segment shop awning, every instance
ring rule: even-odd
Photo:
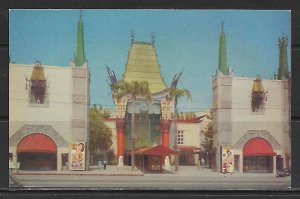
[[[173,150],[169,148],[165,147],[161,145],[156,146],[151,148],[140,149],[135,152],[135,154],[148,155],[168,155],[175,154],[177,153]]]
[[[273,150],[271,145],[269,142],[262,138],[252,138],[254,139],[250,139],[244,146],[243,151],[243,155],[246,156],[275,156],[276,154]]]
[[[56,153],[57,149],[57,147],[54,141],[49,137],[43,134],[39,133],[35,133],[27,136],[20,141],[17,147],[17,152],[41,152],[52,153]]]
[[[202,148],[199,147],[193,146],[178,146],[178,148],[182,151],[194,151],[192,152],[196,151],[198,151]]]

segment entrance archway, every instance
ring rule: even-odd
[[[55,142],[49,137],[48,136],[41,133],[35,133],[26,136],[18,143],[17,148],[17,158],[19,163],[20,161],[20,169],[23,170],[56,170],[57,168],[57,146]]]
[[[273,171],[273,157],[277,155],[276,154],[273,150],[273,149],[270,143],[266,140],[262,138],[258,137],[251,139],[247,141],[243,148],[243,170],[244,172],[255,173],[272,173]]]

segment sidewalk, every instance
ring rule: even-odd
[[[175,167],[171,165],[171,171],[166,173],[145,173],[140,170],[136,169],[137,170],[132,171],[130,166],[121,166],[121,167],[113,165],[107,165],[106,170],[104,170],[102,166],[99,171],[99,167],[95,166],[91,166],[89,171],[71,171],[67,170],[57,171],[27,171],[20,170],[11,174],[19,176],[24,175],[55,175],[78,176],[82,175],[93,176],[138,176],[161,175],[189,177],[228,177],[232,178],[239,177],[243,176],[249,178],[263,178],[264,176],[269,177],[276,175],[272,173],[233,173],[232,175],[229,173],[225,174],[218,172],[212,171],[211,169],[202,167],[198,168],[195,166],[180,166],[178,171],[175,171]]]
[[[178,171],[176,173],[174,168],[171,168],[171,170],[175,175],[184,176],[190,176],[209,177],[218,177],[222,176],[227,177],[227,176],[234,177],[246,176],[251,178],[252,177],[254,178],[266,176],[276,176],[275,174],[271,173],[234,173],[231,175],[230,173],[224,174],[220,172],[215,172],[208,168],[204,168],[202,167],[198,168],[195,166],[180,166]]]
[[[100,170],[98,166],[91,166],[89,171],[71,171],[67,170],[57,171],[29,171],[19,170],[19,172],[14,172],[11,174],[16,175],[57,175],[76,176],[84,175],[97,176],[142,176],[145,174],[139,170],[136,170],[132,171],[130,166],[124,166],[120,167],[113,165],[107,165],[106,170],[103,169],[103,166]]]

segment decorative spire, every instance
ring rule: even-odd
[[[222,21],[221,24],[221,31],[224,32],[224,21]]]
[[[153,47],[155,43],[155,36],[153,32],[151,34],[151,41]]]
[[[77,32],[77,43],[75,59],[75,65],[78,66],[82,66],[86,60],[85,60],[84,43],[84,33],[82,19],[82,12],[80,9],[80,16],[78,21]]]
[[[277,78],[280,80],[284,79],[288,79],[289,77],[288,63],[287,52],[288,39],[287,36],[282,35],[281,38],[278,39],[279,53],[279,63],[278,74]]]
[[[222,20],[221,27],[222,29],[220,37],[219,46],[219,54],[218,71],[220,72],[224,75],[229,75],[229,72],[227,64],[226,47],[226,42],[224,30],[224,23]]]
[[[135,35],[133,31],[131,33],[131,45],[133,45],[134,41],[134,35]]]

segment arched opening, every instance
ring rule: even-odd
[[[27,136],[22,139],[19,143],[17,147],[17,158],[19,163],[20,161],[20,169],[23,170],[56,170],[57,168],[57,147],[55,142],[49,137],[43,134],[39,133],[35,133]]]
[[[276,154],[273,150],[273,149],[270,143],[266,140],[262,138],[257,137],[251,139],[244,145],[243,150],[243,170],[244,172],[253,173],[272,173],[273,171],[273,157],[277,155]]]

